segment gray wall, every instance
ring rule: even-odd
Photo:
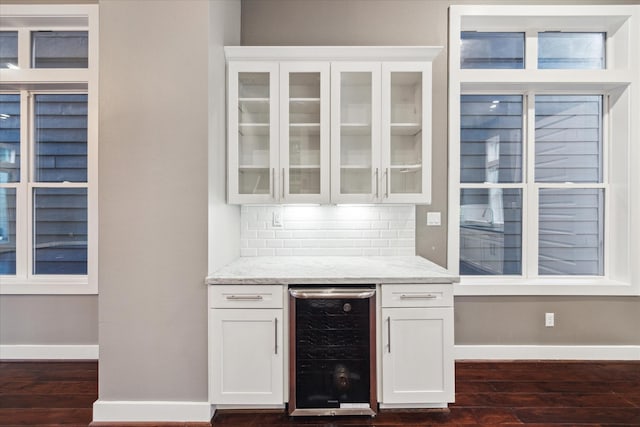
[[[434,45],[447,46],[448,30],[448,6],[452,4],[557,4],[557,1],[499,1],[477,0],[454,1],[442,0],[242,0],[242,45]],[[640,298],[572,297],[457,297],[456,302],[456,344],[640,344],[640,331],[631,325],[640,325]],[[441,265],[446,265],[447,240],[447,113],[447,53],[445,49],[434,61],[433,100],[433,188],[431,205],[417,208],[416,241],[417,253]],[[426,215],[428,211],[442,211],[443,226],[439,227],[426,227]],[[639,4],[639,0],[619,1],[566,1],[562,4]],[[544,328],[544,314],[548,310],[556,313],[556,328]]]
[[[104,0],[100,2],[100,195],[99,399],[104,400],[154,400],[207,401],[207,295],[204,281],[208,267],[207,252],[209,85],[209,13],[223,13],[224,2],[165,0],[127,1]],[[237,29],[240,14],[236,12],[217,20]],[[212,44],[221,45],[222,40],[213,40]]]

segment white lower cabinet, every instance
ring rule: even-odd
[[[453,308],[450,285],[383,285],[381,329],[382,357],[382,405],[413,407],[428,406],[442,406],[454,401]]]
[[[222,295],[223,301],[215,301],[219,298],[215,294],[212,298],[214,305],[225,306],[236,304],[242,308],[210,308],[209,324],[210,330],[210,396],[212,404],[223,405],[283,405],[284,375],[283,312],[282,308],[255,308],[264,305],[274,305],[268,301],[273,292],[234,293],[232,287],[218,287],[217,292],[222,288],[231,289],[231,292]]]

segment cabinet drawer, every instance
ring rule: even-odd
[[[451,284],[436,285],[420,284],[402,284],[398,285],[383,285],[381,291],[382,297],[381,299],[382,307],[449,307],[453,306],[453,289]]]
[[[283,290],[281,285],[211,285],[209,292],[209,306],[212,308],[283,308]]]

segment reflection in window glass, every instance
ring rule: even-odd
[[[17,31],[0,31],[0,68],[16,68],[18,65],[18,35]]]
[[[11,188],[0,188],[0,275],[11,275],[16,274],[16,214],[16,190]]]
[[[33,203],[33,216],[34,274],[76,274],[83,275],[87,274],[87,189],[79,188],[38,188],[34,190]]]
[[[20,180],[20,95],[16,94],[0,94],[0,183],[17,182]]]
[[[521,275],[522,268],[522,189],[517,189],[492,188],[490,189],[461,189],[460,208],[460,275]]]
[[[596,95],[536,95],[535,100],[536,121],[535,138],[535,176],[536,182],[588,182],[595,183],[602,182],[603,176],[602,157],[602,96]]]
[[[510,32],[486,32],[464,31],[461,34],[461,62],[460,67],[463,69],[524,69],[524,56],[525,40],[524,33]]]
[[[35,177],[37,182],[87,182],[87,95],[83,94],[35,95]]]
[[[32,68],[88,68],[88,31],[37,31],[32,33]]]
[[[460,179],[461,183],[509,183],[522,182],[522,133],[523,123],[522,96],[486,95],[462,95],[461,100],[461,148],[461,162]]]
[[[538,69],[605,69],[605,45],[606,33],[577,33],[555,32],[542,32],[538,34]]]
[[[539,275],[603,275],[604,258],[603,254],[604,202],[604,189],[540,189],[539,198]]]

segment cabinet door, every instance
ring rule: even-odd
[[[278,176],[278,63],[274,62],[259,63],[243,62],[233,62],[228,65],[228,196],[229,203],[271,203],[277,201],[279,196],[276,183]]]
[[[331,202],[344,203],[377,203],[380,192],[380,63],[331,63],[331,158],[332,171],[331,180]]]
[[[381,341],[383,345],[382,386],[382,402],[386,404],[423,404],[452,402],[454,398],[453,319],[453,308],[392,308],[382,310],[382,334]]]
[[[430,204],[431,154],[431,63],[382,63],[382,189],[381,202]]]
[[[280,156],[281,196],[280,203],[328,203],[330,199],[329,176],[330,126],[330,106],[329,63],[307,62],[282,62],[280,66]]]
[[[210,326],[211,367],[210,371],[211,397],[211,404],[283,404],[283,344],[282,309],[211,309]]]

